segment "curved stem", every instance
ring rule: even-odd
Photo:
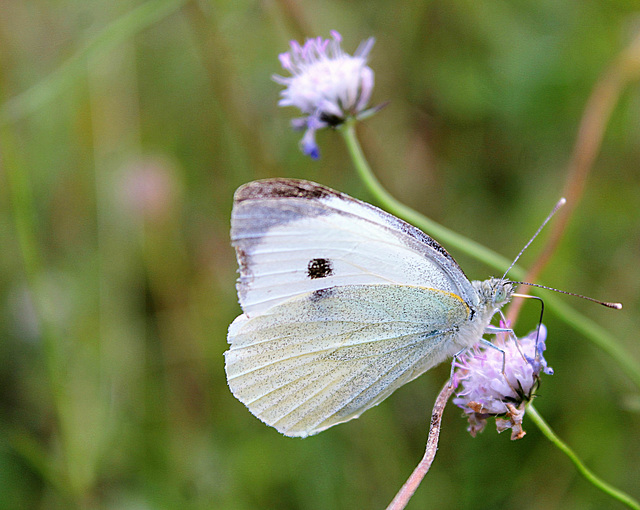
[[[558,437],[538,412],[532,404],[527,405],[527,413],[543,434],[557,447],[566,454],[576,467],[580,474],[592,484],[610,496],[631,508],[636,510],[640,510],[640,504],[629,495],[615,488],[598,477],[585,466],[573,450]]]
[[[363,153],[355,132],[355,121],[349,121],[341,131],[342,133],[359,176],[376,199],[386,210],[402,218],[447,244],[455,247],[492,267],[503,270],[511,264],[508,259],[486,247],[441,225],[420,213],[400,202],[384,189],[373,173]],[[512,274],[524,276],[524,271],[520,268],[514,267]]]

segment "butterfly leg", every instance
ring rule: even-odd
[[[515,343],[517,349],[520,354],[522,359],[526,362],[529,362],[529,360],[525,355],[521,349],[520,342],[512,328],[511,330],[510,328],[510,333]],[[501,324],[509,324],[501,309],[497,312],[500,314],[501,320]]]
[[[541,298],[537,296],[527,295],[521,295],[517,294],[518,297],[534,299],[537,300],[541,307],[540,316],[536,330],[536,340],[535,361],[539,363],[542,354],[539,350],[539,341],[540,328],[542,324],[544,313],[544,302]]]
[[[503,350],[491,342],[481,337],[480,342],[498,351],[502,354],[502,367],[501,372],[508,384],[509,384],[505,371],[506,361],[506,354]],[[466,352],[469,348],[464,348],[453,355],[450,374],[450,379],[452,386],[456,386],[454,379],[454,372],[456,367],[462,367],[458,363],[461,355]],[[502,328],[491,325],[488,325],[483,332],[486,334],[491,334],[495,335],[503,333],[506,333],[517,339],[513,330],[509,328]]]
[[[458,364],[461,355],[470,348],[464,348],[454,354],[452,360],[450,372],[450,387],[457,387],[457,382],[454,378],[455,374],[455,368],[460,367],[462,368],[462,365]]]
[[[510,335],[515,337],[515,334],[512,328],[504,328],[491,325],[489,325],[485,328],[484,332],[485,334],[489,334],[496,335],[502,333],[506,333]]]
[[[496,335],[502,333],[507,333],[515,343],[517,349],[521,356],[524,361],[528,361],[520,347],[520,343],[513,329],[509,328],[502,328],[490,325],[485,328],[485,334],[492,334]],[[501,322],[506,323],[506,319],[500,310],[499,314],[500,313],[502,320]]]

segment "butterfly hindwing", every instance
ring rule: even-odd
[[[368,285],[381,283],[424,286],[458,294],[469,304],[475,304],[477,297],[470,283],[455,261],[438,243],[416,228],[382,210],[320,185],[307,181],[288,179],[273,179],[252,182],[239,188],[235,195],[231,234],[240,267],[238,294],[244,313],[251,317],[295,296],[318,290],[347,285]]]
[[[227,377],[232,392],[258,417],[284,434],[291,436],[307,436],[358,416],[367,409],[380,402],[400,386],[413,379],[459,349],[452,341],[459,326],[468,319],[469,309],[460,296],[444,291],[414,286],[374,284],[336,287],[304,294],[287,300],[252,318],[242,315],[229,328],[230,350],[225,353]]]

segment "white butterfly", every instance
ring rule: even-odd
[[[229,350],[225,352],[227,380],[232,392],[253,414],[287,436],[307,436],[352,419],[383,400],[396,389],[462,349],[478,343],[495,313],[510,299],[514,291],[511,282],[496,278],[471,282],[446,250],[422,231],[377,208],[313,182],[289,179],[272,179],[248,183],[236,191],[231,221],[231,237],[241,271],[236,290],[244,313],[234,320],[228,331]]]

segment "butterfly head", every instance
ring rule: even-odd
[[[486,280],[473,282],[473,284],[480,296],[481,302],[496,309],[500,308],[510,300],[515,290],[514,286],[510,281],[498,278],[491,278]]]

